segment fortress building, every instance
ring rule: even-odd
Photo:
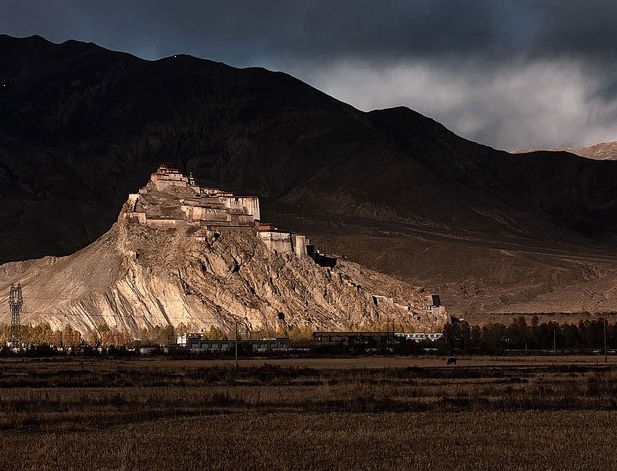
[[[298,256],[307,256],[308,239],[303,235],[280,230],[271,224],[262,224],[258,196],[240,196],[215,188],[199,187],[192,176],[185,176],[176,169],[162,165],[151,176],[150,182],[136,194],[129,195],[126,211],[123,216],[125,220],[155,228],[171,228],[183,225],[191,225],[213,230],[225,228],[235,229],[248,228],[256,230],[257,234],[270,250],[280,253],[292,253]]]
[[[206,208],[211,205],[213,209],[227,208],[229,214],[243,214],[252,216],[252,221],[260,220],[260,215],[259,198],[255,196],[235,196],[231,193],[214,188],[206,188],[196,185],[194,179],[191,174],[187,177],[180,173],[177,169],[169,168],[162,164],[152,176],[151,174],[151,185],[157,191],[163,192],[168,191],[173,188],[191,189],[199,198],[187,201],[187,215],[194,220],[202,220],[200,216],[205,216],[205,220],[219,220],[218,216],[212,216],[217,211],[192,211],[189,206]],[[222,216],[222,211],[217,214]]]

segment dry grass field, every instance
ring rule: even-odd
[[[108,470],[177,469],[332,470],[365,469],[436,470],[451,469],[472,470],[517,469],[526,470],[567,469],[580,470],[615,469],[617,447],[612,446],[617,420],[617,358],[604,365],[602,357],[544,357],[462,358],[456,367],[446,367],[444,358],[406,358],[367,357],[344,359],[241,360],[238,370],[228,361],[154,359],[116,360],[56,358],[52,360],[0,359],[0,469],[23,470]]]

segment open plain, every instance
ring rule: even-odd
[[[436,469],[560,469],[610,469],[617,458],[617,449],[611,446],[617,411],[617,358],[562,356],[530,357],[459,357],[458,365],[446,367],[444,357],[368,357],[321,359],[241,359],[238,370],[229,360],[177,359],[4,358],[0,362],[0,466],[17,470],[83,470],[96,468],[102,470],[159,469],[266,469],[270,470],[311,469]]]

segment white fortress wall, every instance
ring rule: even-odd
[[[259,235],[269,249],[281,253],[294,253],[293,247],[291,241],[291,235],[289,232],[275,231],[260,231]]]
[[[188,205],[182,205],[181,209],[184,213],[187,219],[194,221],[225,221],[228,219],[228,215],[227,210],[220,208],[212,208]]]
[[[259,198],[251,196],[235,196],[232,195],[228,196],[220,196],[221,201],[227,208],[232,209],[243,209],[248,214],[252,215],[254,220],[260,220],[260,215]]]
[[[297,256],[301,257],[307,255],[307,241],[306,236],[298,234],[292,234],[291,238],[293,246],[294,252]]]
[[[254,221],[252,215],[244,214],[239,214],[227,213],[227,221],[230,222],[241,225],[249,225],[254,228]]]
[[[261,220],[260,211],[259,198],[254,196],[243,196],[241,197],[237,197],[238,200],[240,200],[242,206],[246,209],[248,214],[252,215],[254,220]]]
[[[128,201],[129,206],[131,211],[135,211],[136,209],[137,203],[139,199],[140,195],[137,193],[133,193],[135,194],[129,194]]]
[[[187,186],[186,181],[174,180],[167,179],[162,180],[153,179],[153,183],[156,190],[160,191],[164,191],[172,187],[177,187],[186,188]]]

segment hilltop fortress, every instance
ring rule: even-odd
[[[129,195],[122,217],[130,223],[135,223],[158,229],[193,227],[193,238],[205,241],[216,239],[222,233],[231,231],[237,233],[245,231],[256,234],[270,251],[281,254],[293,254],[299,257],[310,257],[318,265],[325,267],[334,267],[338,261],[335,257],[322,254],[310,243],[308,238],[304,235],[278,229],[273,223],[262,223],[258,196],[240,196],[215,188],[200,187],[191,174],[187,177],[176,169],[161,164],[146,186],[140,189],[138,193]],[[371,294],[372,303],[376,309],[403,310],[419,321],[423,318],[408,305],[395,302],[393,298],[375,294]],[[424,314],[431,318],[441,318],[446,316],[446,309],[440,304],[439,297],[427,293],[424,297]],[[353,288],[357,285],[350,283]]]
[[[129,208],[122,214],[126,220],[156,228],[170,228],[182,225],[190,225],[210,231],[218,231],[226,229],[240,230],[245,229],[256,229],[259,236],[269,249],[281,253],[293,253],[299,257],[316,254],[316,252],[304,235],[283,231],[268,223],[261,223],[261,218],[259,200],[258,196],[239,196],[214,188],[199,187],[192,176],[185,176],[176,169],[161,165],[151,176],[150,182],[136,194],[129,195],[128,202]],[[177,201],[163,195],[172,194],[178,196]]]
[[[232,333],[238,324],[243,330],[286,331],[290,329],[353,330],[366,326],[394,328],[415,332],[440,331],[447,320],[445,309],[435,295],[349,261],[319,254],[304,235],[283,231],[261,221],[259,199],[254,196],[239,196],[218,189],[201,187],[175,169],[160,166],[145,186],[127,199],[114,226],[92,244],[67,257],[53,257],[3,266],[0,276],[0,286],[6,293],[11,284],[20,282],[26,307],[22,323],[46,322],[56,330],[68,325],[86,335],[106,326],[113,331],[134,335],[157,326],[186,326],[196,332],[214,327]]]

